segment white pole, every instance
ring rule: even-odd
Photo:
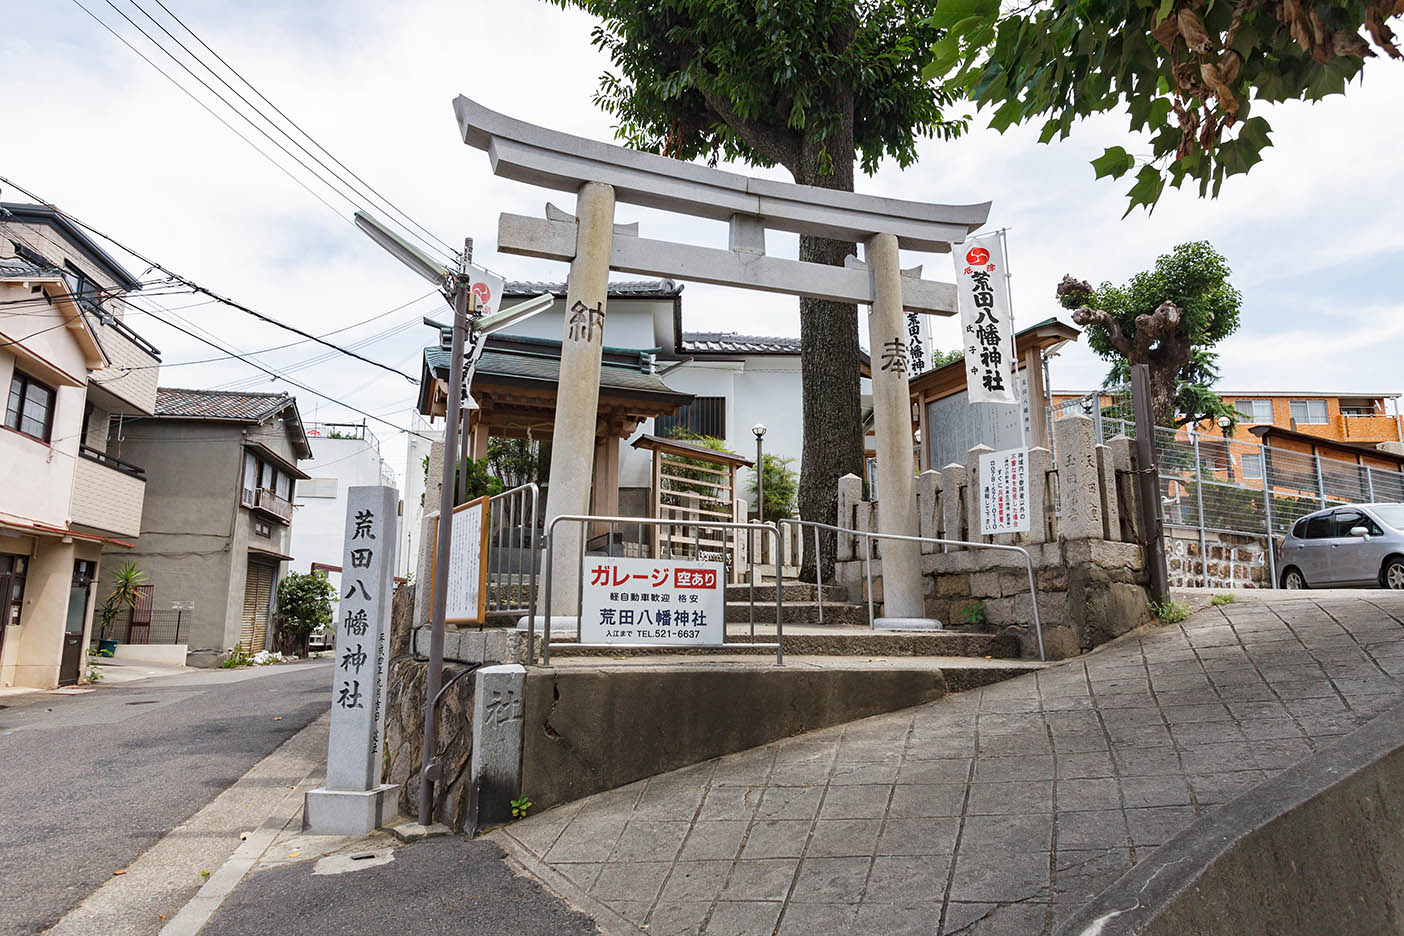
[[[1009,310],[1010,322],[1010,330],[1011,378],[1018,401],[1017,419],[1020,431],[1021,446],[1027,450],[1029,446],[1028,441],[1028,429],[1025,419],[1024,412],[1028,404],[1025,393],[1020,390],[1018,380],[1019,365],[1017,346],[1015,335],[1012,295],[1011,275],[1009,267],[1009,257],[1007,245],[1007,228],[1000,228],[999,233],[1004,270],[1007,306]],[[1029,411],[1031,417],[1031,407]]]

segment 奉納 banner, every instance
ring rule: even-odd
[[[1011,305],[1005,273],[1006,261],[1000,235],[996,232],[965,240],[964,244],[953,245],[958,305],[960,313],[969,403],[1019,403],[1013,377],[1012,358],[1014,348]]]

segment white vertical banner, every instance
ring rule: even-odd
[[[958,306],[960,312],[969,402],[974,403],[1018,404],[1019,400],[1013,377],[1013,322],[1006,270],[1006,258],[1000,233],[992,232],[953,246]]]
[[[908,346],[909,377],[914,377],[933,368],[932,362],[934,351],[928,317],[915,311],[905,310],[905,315]]]
[[[468,263],[467,270],[470,281],[470,290],[476,301],[476,315],[491,315],[501,310],[502,295],[505,290],[505,282],[504,278],[483,268]]]

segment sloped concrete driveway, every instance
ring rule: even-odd
[[[493,834],[516,859],[613,933],[690,934],[1047,934],[1086,900],[1191,822],[1401,700],[1404,668],[1404,595],[1380,591],[1272,593],[1201,611],[1182,624],[1146,630],[1078,660],[913,710],[858,721],[660,776],[534,816]]]

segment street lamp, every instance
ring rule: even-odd
[[[751,428],[756,440],[756,467],[757,477],[756,481],[757,495],[757,520],[764,523],[763,500],[763,438],[767,430],[763,424],[757,423]]]
[[[1225,449],[1227,473],[1227,479],[1230,483],[1234,482],[1233,457],[1230,448],[1230,429],[1233,423],[1232,419],[1225,415],[1218,418],[1217,423],[1220,428],[1225,441]]]

